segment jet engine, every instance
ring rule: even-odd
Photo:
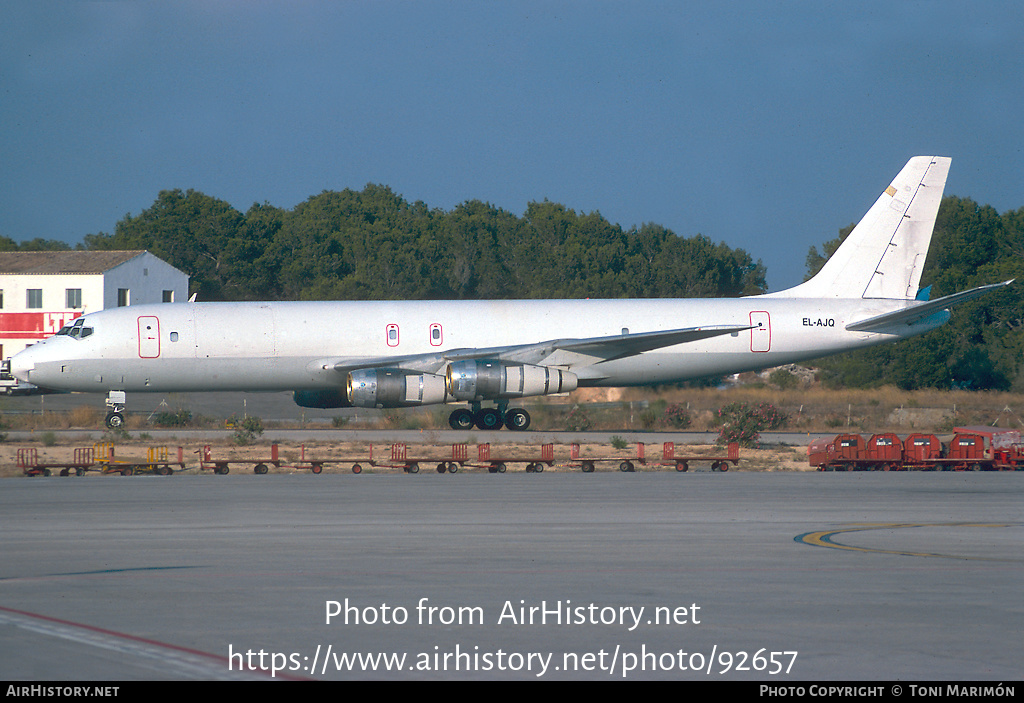
[[[495,360],[468,360],[451,364],[446,371],[446,386],[449,394],[459,400],[477,401],[481,400],[543,395],[571,391],[577,388],[578,378],[575,374],[558,368],[506,362]]]
[[[293,394],[293,399],[296,404],[301,407],[322,409],[348,407],[351,405],[343,393],[337,390],[296,390]]]
[[[364,369],[350,372],[347,377],[347,399],[353,406],[370,408],[379,407],[399,407],[426,404],[442,403],[446,401],[445,377],[399,369]]]

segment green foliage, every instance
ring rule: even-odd
[[[769,374],[769,381],[780,389],[785,390],[795,388],[799,383],[798,377],[786,369],[778,369]]]
[[[349,299],[353,300],[677,297],[737,296],[765,292],[765,268],[744,252],[699,236],[683,238],[656,224],[625,230],[596,213],[582,214],[550,201],[530,203],[522,218],[481,201],[468,201],[447,212],[408,202],[385,186],[369,184],[362,190],[324,191],[288,211],[255,203],[244,215],[222,201],[192,190],[162,190],[154,204],[137,216],[128,215],[117,223],[114,234],[86,235],[87,249],[148,249],[191,276],[191,288],[202,300],[285,299]]]
[[[684,429],[690,427],[692,423],[692,419],[690,414],[686,407],[678,404],[672,404],[665,408],[664,417],[665,423],[670,427],[676,429]]]
[[[576,404],[570,411],[566,419],[566,429],[569,431],[588,431],[592,426],[592,421],[583,409]]]
[[[58,240],[48,240],[40,238],[34,238],[34,239],[21,242],[17,249],[20,251],[67,251],[71,249],[70,245],[65,242]]]
[[[192,421],[192,415],[191,411],[182,408],[175,411],[162,411],[154,414],[152,420],[153,424],[162,427],[183,427],[189,425]]]
[[[642,411],[639,416],[642,428],[646,430],[650,430],[654,428],[658,422],[659,416],[656,410],[649,408]]]
[[[835,428],[843,426],[847,420],[843,417],[835,413],[829,413],[824,419],[824,424],[830,428]]]
[[[720,445],[735,441],[744,446],[754,446],[758,442],[760,432],[777,429],[785,425],[789,420],[788,416],[769,403],[762,403],[752,407],[749,403],[734,402],[722,407],[717,413],[718,422],[723,426],[717,441]]]
[[[237,445],[246,445],[250,443],[258,436],[262,435],[264,431],[261,419],[253,416],[248,416],[240,419],[233,415],[228,420],[228,424],[235,428],[233,440]]]
[[[129,432],[122,427],[112,429],[110,428],[106,429],[101,436],[100,441],[105,442],[115,443],[119,441],[127,441],[131,440],[131,436]]]
[[[229,297],[225,290],[233,281],[231,253],[238,255],[238,245],[232,244],[245,237],[245,217],[229,204],[193,190],[185,192],[175,189],[160,192],[155,203],[136,217],[129,215],[117,223],[114,235],[86,235],[85,242],[88,249],[146,249],[190,275],[190,292],[197,293],[203,300],[214,300]]]
[[[839,230],[839,235],[835,238],[824,243],[822,247],[824,254],[819,254],[815,246],[811,247],[806,258],[806,264],[807,272],[804,278],[805,281],[816,275],[825,263],[835,252],[855,227],[856,223],[851,224]]]
[[[610,442],[613,447],[618,450],[624,449],[628,446],[628,442],[621,437],[617,435],[610,437]]]
[[[56,240],[48,240],[40,238],[36,238],[18,243],[6,236],[0,236],[0,252],[29,251],[66,251],[71,249],[70,245],[64,241]]]

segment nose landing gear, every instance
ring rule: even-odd
[[[125,423],[124,413],[126,402],[126,393],[123,391],[110,391],[105,402],[107,409],[105,424],[109,429],[118,430],[123,428]]]

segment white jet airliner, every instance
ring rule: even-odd
[[[735,299],[540,300],[356,302],[216,302],[132,306],[91,313],[12,358],[11,370],[15,377],[46,389],[108,393],[107,426],[121,427],[126,392],[247,391],[294,391],[295,402],[306,407],[401,407],[463,401],[471,405],[451,412],[450,425],[457,429],[527,429],[531,420],[525,409],[508,407],[512,399],[571,391],[580,386],[624,386],[659,383],[766,368],[904,338],[932,330],[949,319],[948,306],[1012,282],[989,285],[930,301],[915,299],[951,159],[923,156],[912,158],[816,276],[791,290]]]

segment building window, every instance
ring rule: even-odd
[[[174,290],[162,290],[162,303],[174,303]]]
[[[0,309],[3,309],[3,291],[4,290],[0,289]]]
[[[69,309],[80,309],[82,306],[82,293],[81,289],[66,289],[66,307]]]
[[[129,289],[118,289],[117,302],[117,306],[120,307],[128,306],[130,302],[129,299]]]
[[[27,300],[26,307],[30,309],[40,309],[43,307],[42,302],[42,289],[27,289]]]

